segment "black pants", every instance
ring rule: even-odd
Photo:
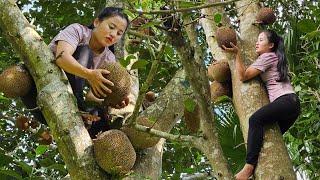
[[[280,128],[282,134],[286,132],[293,124],[299,115],[300,113],[300,103],[298,98],[296,94],[287,94],[282,96],[281,96],[272,102],[267,105],[262,107],[251,116],[249,120],[249,128],[247,146],[247,153],[246,162],[249,164],[256,165],[258,160],[259,153],[263,144],[264,130],[265,125],[270,124],[277,122]]]

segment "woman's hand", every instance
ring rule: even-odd
[[[127,97],[125,97],[123,101],[119,104],[118,104],[114,107],[112,108],[120,109],[126,107],[129,103],[129,98]]]
[[[106,93],[111,93],[111,90],[105,85],[113,86],[113,83],[107,79],[103,77],[103,74],[109,74],[110,72],[106,70],[102,69],[96,69],[92,70],[85,67],[80,64],[72,55],[75,51],[75,48],[68,43],[64,41],[58,41],[56,55],[56,64],[65,71],[69,73],[85,79],[88,81],[92,89],[97,96],[104,97],[106,96]]]
[[[91,89],[90,89],[85,96],[85,101],[97,103],[98,105],[102,105],[104,100],[104,99],[97,98],[93,93]]]
[[[238,54],[240,52],[238,47],[231,42],[230,41],[230,46],[231,44],[232,48],[228,48],[223,45],[222,46],[223,50],[227,51],[225,52],[235,53],[233,54]]]
[[[92,69],[94,70],[89,70],[89,71],[86,78],[87,79],[89,83],[91,88],[95,95],[97,95],[101,98],[106,96],[106,93],[111,93],[112,91],[105,85],[114,86],[114,84],[110,81],[102,76],[104,75],[102,74],[107,74],[111,73],[107,70],[101,69]]]

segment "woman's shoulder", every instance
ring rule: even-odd
[[[91,29],[90,29],[86,26],[79,23],[73,23],[69,25],[64,29],[73,29],[77,31],[82,33],[86,33],[91,32]]]
[[[261,58],[267,59],[272,58],[277,58],[277,56],[275,52],[267,52],[262,54],[258,57]]]

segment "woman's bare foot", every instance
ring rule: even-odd
[[[254,166],[250,164],[245,164],[245,165],[242,170],[238,173],[236,174],[235,179],[238,180],[248,180],[251,175],[253,174],[254,170]]]

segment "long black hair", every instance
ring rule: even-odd
[[[279,78],[277,81],[279,82],[288,80],[288,70],[287,59],[285,53],[285,48],[283,38],[278,35],[275,31],[271,30],[263,30],[265,31],[261,31],[266,34],[267,38],[269,43],[273,43],[274,45],[272,49],[272,52],[275,52],[278,58],[277,71],[278,69],[279,74]]]
[[[127,15],[124,13],[122,8],[112,7],[106,7],[98,14],[97,18],[101,21],[105,20],[104,19],[116,16],[118,16],[126,20],[127,24],[125,31],[126,31],[130,23],[130,22]],[[94,24],[92,23],[88,26],[86,26],[90,29],[94,29]],[[114,45],[113,45],[108,48],[114,53]]]

